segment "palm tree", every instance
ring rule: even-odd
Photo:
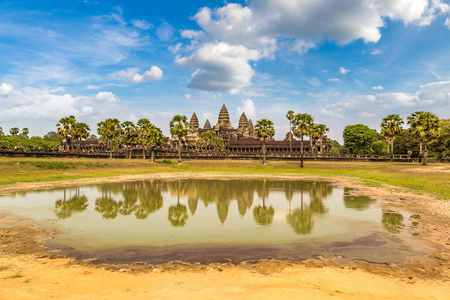
[[[434,114],[430,112],[426,112],[420,111],[412,114],[408,119],[408,124],[410,124],[412,130],[415,135],[419,137],[419,139],[424,145],[424,154],[423,165],[427,164],[428,149],[427,144],[433,140],[439,137],[440,133],[440,121],[438,117]]]
[[[85,123],[81,122],[76,122],[78,123],[75,123],[72,130],[73,134],[72,134],[74,139],[77,140],[77,151],[79,151],[79,147],[80,145],[79,141],[82,139],[85,139],[89,137],[90,126]]]
[[[143,150],[143,158],[145,159],[146,146],[150,146],[152,151],[151,162],[154,162],[154,150],[156,146],[161,146],[164,142],[164,136],[160,130],[155,126],[147,119],[140,119],[137,124],[138,126],[138,131],[139,141],[142,146]]]
[[[290,136],[289,139],[290,151],[290,155],[292,155],[292,121],[294,117],[294,111],[290,110],[289,110],[286,115],[286,117],[289,121],[290,122],[289,129]]]
[[[58,127],[57,130],[58,135],[62,136],[64,138],[65,142],[65,146],[66,150],[70,150],[67,144],[67,139],[69,135],[72,135],[72,127],[76,122],[75,117],[73,116],[68,116],[70,117],[65,117],[60,119],[58,123],[55,125]]]
[[[326,125],[322,124],[312,124],[310,127],[310,133],[309,133],[311,141],[311,146],[313,151],[316,155],[318,154],[317,147],[317,142],[319,142],[320,146],[320,152],[322,152],[322,144],[323,138],[325,135],[325,133],[329,131],[329,129]]]
[[[22,134],[24,138],[28,139],[29,137],[28,138],[29,129],[27,128],[23,128],[22,130]]]
[[[404,124],[404,121],[399,115],[395,114],[391,114],[393,115],[389,115],[382,120],[381,127],[381,132],[382,134],[388,142],[388,150],[390,146],[391,152],[391,160],[393,160],[393,143],[396,136],[401,133],[402,129],[402,125]],[[389,149],[388,152],[389,154]]]
[[[295,115],[292,122],[293,126],[294,136],[301,139],[301,162],[300,167],[303,168],[303,151],[304,153],[303,144],[303,138],[305,135],[309,135],[310,131],[310,127],[313,123],[313,119],[310,114],[303,113],[305,114],[299,114]]]
[[[98,123],[97,126],[98,127],[97,132],[100,136],[100,141],[105,142],[106,142],[106,147],[111,149],[110,150],[110,158],[112,158],[113,148],[113,139],[118,136],[120,135],[121,128],[120,127],[120,120],[116,119],[109,118],[104,121]]]
[[[133,146],[137,144],[138,142],[138,137],[137,128],[133,122],[129,121],[126,121],[121,124],[121,127],[123,131],[123,140],[125,145],[130,148],[129,157],[127,157],[131,159]]]
[[[323,140],[325,136],[326,132],[330,131],[329,130],[329,128],[324,124],[317,124],[317,129],[319,138],[320,152],[321,154],[323,151]]]
[[[174,136],[176,136],[178,140],[178,163],[181,163],[181,140],[185,135],[186,137],[189,128],[189,124],[187,120],[187,117],[183,115],[175,115],[169,124],[170,128],[170,133]]]
[[[12,137],[16,137],[17,136],[19,132],[19,128],[15,127],[10,129],[10,133]]]
[[[254,133],[257,138],[263,141],[263,164],[266,165],[266,141],[274,136],[275,132],[272,121],[266,119],[262,119],[258,121],[257,120],[255,127]]]
[[[138,120],[137,124],[138,142],[141,146],[143,151],[143,159],[146,159],[145,152],[146,154],[146,148],[149,144],[148,135],[148,131],[154,126],[148,119],[144,118],[143,118],[139,120]]]
[[[202,133],[199,139],[197,139],[196,144],[196,145],[202,149],[204,147],[213,147],[215,151],[219,150],[219,151],[223,148],[224,144],[224,143],[223,139],[216,136],[216,132],[212,131],[213,130],[209,130],[207,131]]]

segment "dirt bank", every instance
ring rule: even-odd
[[[324,298],[328,297],[377,299],[382,298],[435,299],[446,299],[450,293],[450,226],[450,201],[436,200],[424,195],[414,195],[396,187],[385,186],[377,187],[365,187],[358,179],[340,178],[330,179],[286,174],[288,175],[265,175],[270,178],[291,179],[322,179],[340,185],[353,187],[355,194],[369,195],[378,199],[378,205],[382,208],[407,214],[409,218],[405,229],[414,236],[404,240],[408,246],[417,248],[429,254],[418,257],[411,257],[403,264],[380,265],[357,261],[341,265],[336,258],[319,257],[299,263],[269,260],[249,261],[234,265],[229,263],[204,265],[176,262],[160,265],[135,264],[129,265],[107,265],[93,266],[87,261],[81,262],[59,257],[56,253],[47,253],[44,248],[45,242],[53,233],[28,220],[0,214],[0,298],[5,299],[36,299],[52,297],[69,299],[82,297],[89,298],[171,298],[179,296],[188,299],[213,298],[299,298]],[[52,182],[22,183],[0,187],[0,195],[18,191],[109,182],[156,179],[183,178],[234,178],[239,175],[174,173],[168,174],[134,175],[115,177]],[[247,178],[263,176],[243,175]]]

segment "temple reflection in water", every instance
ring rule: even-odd
[[[333,193],[333,186],[324,182],[316,182],[281,180],[256,179],[240,180],[210,180],[188,179],[165,181],[160,180],[103,184],[97,186],[98,195],[95,200],[95,211],[102,215],[102,219],[114,219],[118,217],[133,216],[137,219],[144,220],[151,217],[151,215],[163,209],[164,201],[167,196],[174,200],[165,208],[168,222],[174,227],[183,227],[189,222],[190,218],[194,218],[200,204],[207,208],[211,205],[215,206],[217,217],[221,224],[225,223],[230,214],[235,214],[243,217],[247,214],[251,214],[255,223],[261,226],[270,226],[276,215],[282,219],[299,235],[307,235],[311,233],[315,224],[315,218],[328,213],[329,209],[326,202],[327,198]],[[55,202],[55,215],[61,219],[70,218],[73,214],[80,213],[86,210],[90,202],[86,195],[80,194],[80,187],[63,189],[63,196]],[[343,203],[346,208],[361,211],[368,209],[376,200],[368,197],[359,197],[351,196],[348,189],[344,189]],[[382,219],[383,228],[393,233],[398,233],[403,219],[400,214],[384,213]],[[271,193],[280,201],[280,196],[287,207],[280,212],[272,203]],[[231,203],[237,209],[230,212]]]

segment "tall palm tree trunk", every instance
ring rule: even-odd
[[[394,158],[394,154],[393,145],[394,140],[392,138],[391,143],[391,160],[392,162]]]
[[[154,151],[155,153],[154,148],[155,148],[154,145],[151,149],[151,162],[154,163],[155,161],[155,154]]]
[[[178,163],[181,163],[181,140],[182,139],[178,138]]]
[[[290,119],[290,136],[289,140],[290,150],[290,155],[292,155],[292,124],[291,126],[292,121]]]
[[[301,160],[300,167],[303,168],[303,136],[301,136],[301,149],[300,147],[301,153]]]
[[[143,153],[143,158],[145,161],[146,157],[146,150],[145,152],[146,148],[145,150],[145,145],[142,145]]]
[[[422,139],[419,139],[419,163],[423,162],[422,161],[423,153],[423,143]]]
[[[428,156],[427,144],[425,141],[424,146],[424,154],[423,161],[423,165],[427,165],[427,157],[428,159],[427,155]]]
[[[266,145],[265,140],[264,138],[263,149],[263,165],[266,165]]]

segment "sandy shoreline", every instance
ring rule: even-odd
[[[52,295],[66,295],[66,299],[84,296],[105,298],[112,294],[120,297],[146,298],[150,297],[169,298],[181,295],[185,298],[216,298],[240,296],[246,298],[295,298],[297,292],[308,298],[327,297],[351,298],[364,295],[365,298],[431,298],[444,299],[450,292],[450,228],[450,201],[437,200],[421,195],[414,195],[397,187],[365,187],[356,178],[327,178],[289,174],[269,175],[253,175],[209,173],[165,173],[161,174],[131,175],[51,182],[21,183],[0,187],[0,195],[28,190],[47,189],[55,187],[141,180],[189,178],[261,178],[323,180],[341,186],[352,187],[355,194],[367,195],[377,198],[379,207],[418,216],[418,226],[410,228],[417,236],[404,241],[410,246],[425,249],[429,254],[422,257],[412,257],[402,264],[379,265],[356,261],[346,265],[337,263],[333,259],[320,257],[300,263],[285,261],[264,260],[236,265],[227,263],[206,265],[186,264],[177,262],[155,266],[146,264],[134,265],[96,266],[59,257],[44,251],[44,242],[51,237],[52,232],[43,229],[31,221],[0,214],[0,279],[0,289],[6,291],[7,299],[45,298]],[[386,286],[383,291],[376,286]]]

